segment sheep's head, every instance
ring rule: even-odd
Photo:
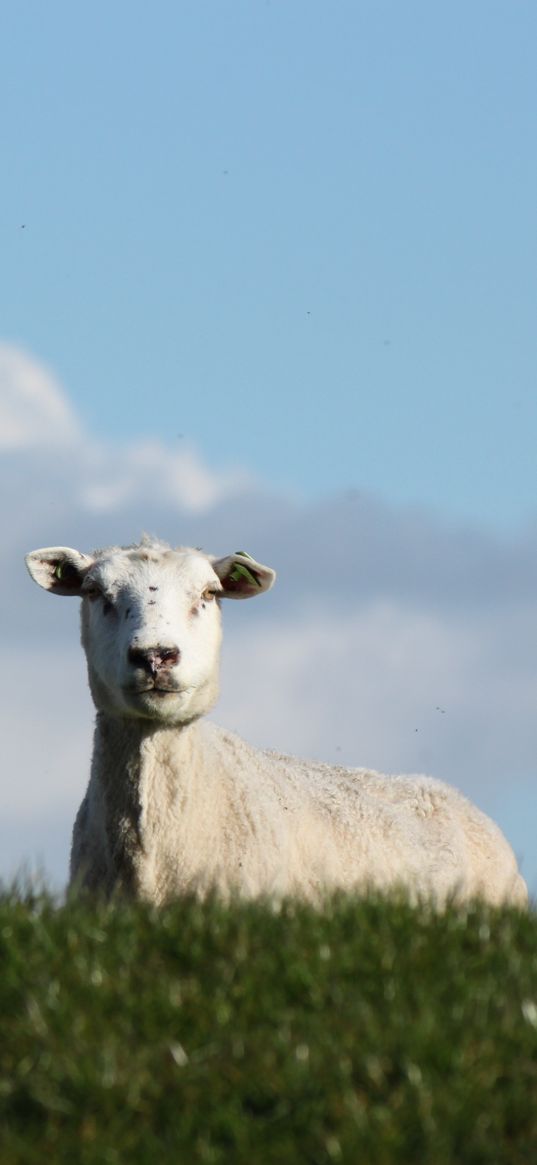
[[[218,692],[218,666],[221,637],[220,598],[250,598],[272,587],[275,573],[240,551],[219,560],[187,547],[173,550],[164,544],[145,541],[137,546],[104,550],[90,557],[70,548],[54,547],[34,551],[25,558],[31,577],[41,586],[55,594],[82,597],[82,642],[87,656],[90,687],[97,708],[112,715],[175,724],[186,723],[207,711],[215,702]]]

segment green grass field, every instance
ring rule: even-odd
[[[228,1165],[319,1165],[335,1161],[355,1165],[529,1165],[537,1161],[537,915],[478,906],[439,913],[393,900],[335,898],[321,912],[287,903],[278,912],[267,905],[180,902],[158,912],[141,905],[75,903],[58,906],[45,896],[7,891],[0,900],[0,1164],[105,1165],[216,1162]]]

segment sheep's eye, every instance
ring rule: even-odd
[[[218,592],[216,588],[209,585],[204,590],[201,597],[203,602],[209,602],[215,599]]]
[[[85,592],[86,596],[93,602],[100,600],[102,605],[102,613],[107,616],[113,609],[113,601],[96,586],[92,586],[87,588]]]

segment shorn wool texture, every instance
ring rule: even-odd
[[[275,573],[241,551],[219,559],[196,550],[145,539],[137,546],[108,548],[89,556],[64,546],[39,549],[26,556],[28,570],[37,583],[54,594],[81,597],[82,643],[87,657],[89,684],[97,712],[90,781],[74,825],[71,859],[71,884],[107,895],[119,890],[158,904],[185,893],[251,897],[295,895],[317,903],[332,890],[404,889],[413,899],[428,897],[438,903],[480,897],[492,903],[526,903],[527,892],[512,850],[496,825],[452,787],[424,776],[387,776],[361,769],[346,769],[256,750],[240,738],[202,719],[216,702],[221,638],[221,598],[246,599],[265,593],[274,583]]]

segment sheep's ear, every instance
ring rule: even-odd
[[[39,586],[58,595],[79,596],[86,572],[93,563],[93,559],[73,549],[64,547],[49,547],[35,550],[27,555],[25,561],[30,575]]]
[[[243,550],[227,557],[212,561],[212,566],[223,586],[222,598],[243,599],[253,597],[271,588],[277,576],[272,569],[257,562]]]

